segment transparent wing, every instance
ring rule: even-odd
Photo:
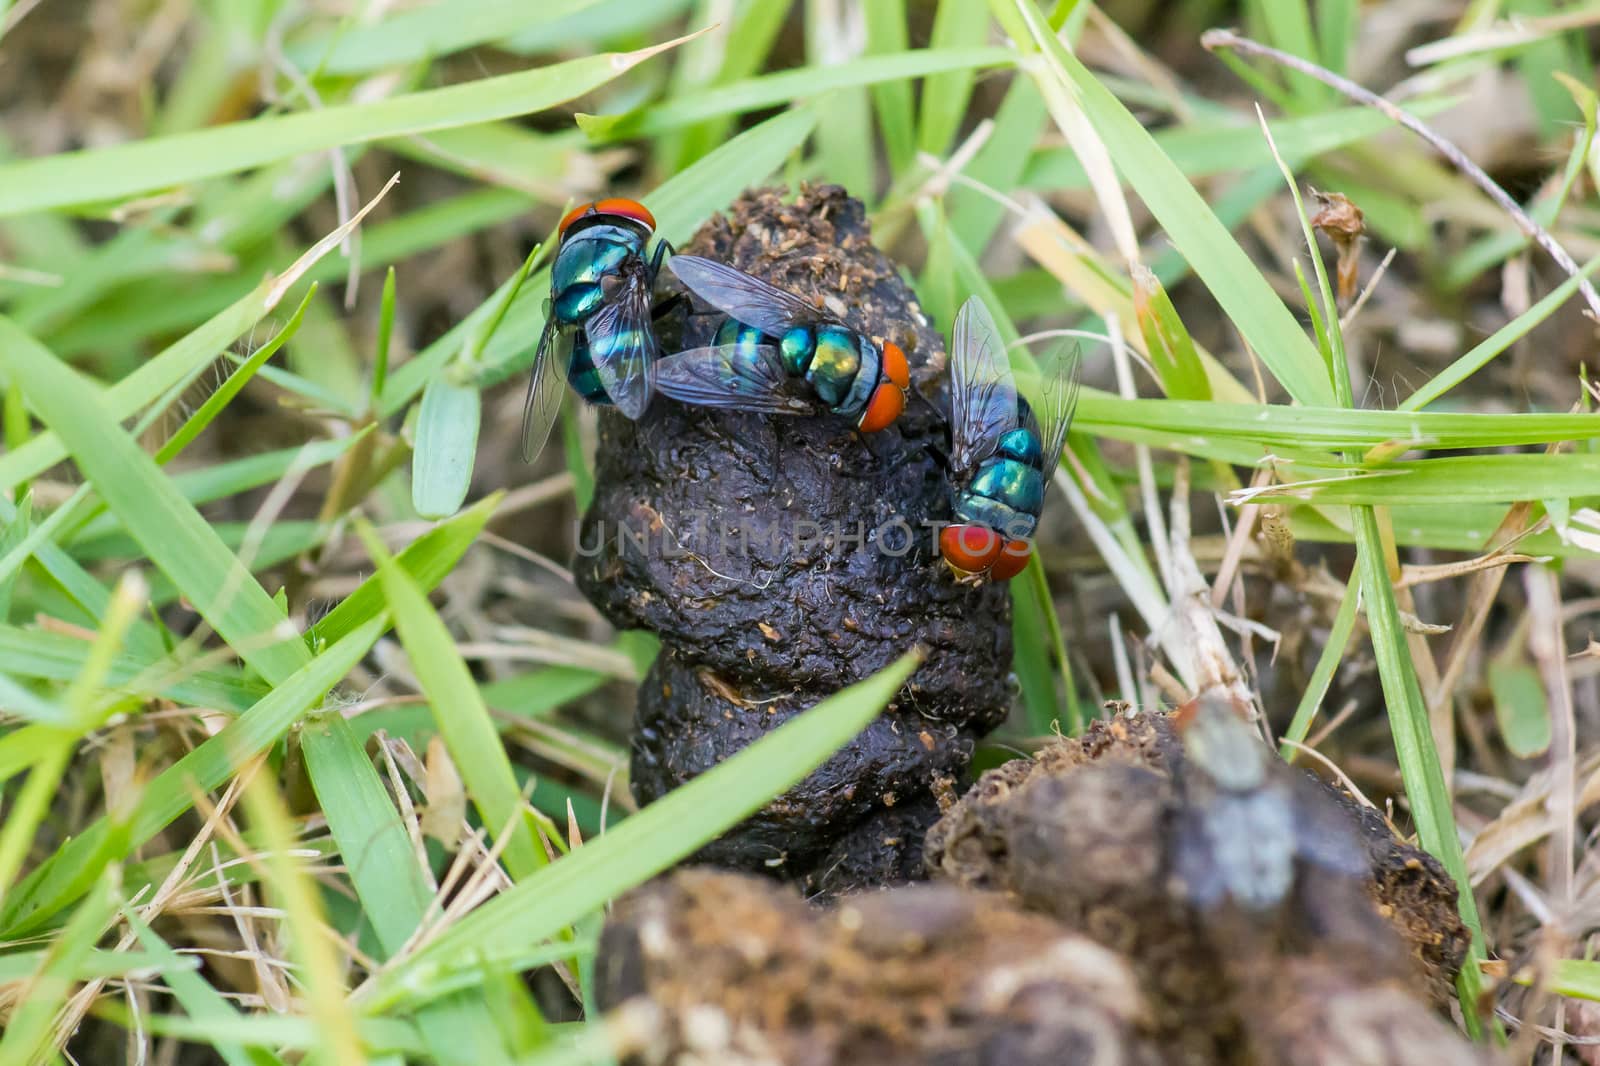
[[[647,407],[653,392],[656,372],[656,347],[651,317],[650,288],[646,273],[641,270],[629,274],[626,282],[610,301],[584,323],[590,354],[603,387],[618,411],[631,419],[638,419]]]
[[[1017,391],[996,325],[987,309],[977,297],[971,297],[963,304],[954,321],[950,354],[952,451],[950,458],[951,469],[959,475],[973,470],[994,450],[1001,435],[1018,424]]]
[[[664,358],[658,366],[657,386],[661,393],[686,404],[749,412],[779,414],[809,414],[814,406],[788,393],[789,379],[777,349],[763,345],[742,355],[738,345],[723,345],[689,350]]]
[[[573,330],[559,325],[547,302],[545,326],[538,346],[523,413],[521,449],[524,461],[532,463],[543,449],[560,406],[565,389],[565,379],[572,352]]]
[[[678,255],[669,260],[668,267],[692,292],[739,322],[776,336],[796,325],[821,321],[825,318],[817,309],[798,297],[732,267],[698,256]]]
[[[1045,403],[1040,425],[1043,446],[1044,478],[1047,486],[1062,456],[1068,431],[1074,416],[1080,393],[1079,371],[1081,366],[1081,346],[1074,344],[1057,360],[1055,373],[1049,378],[1045,386]]]

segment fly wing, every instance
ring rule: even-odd
[[[641,270],[629,274],[623,286],[608,303],[585,322],[590,354],[603,387],[619,412],[631,419],[638,419],[647,407],[654,388],[657,359],[651,312],[650,289],[646,273]]]
[[[521,450],[524,461],[531,463],[543,449],[560,406],[565,388],[565,378],[572,352],[573,328],[560,326],[547,300],[545,326],[540,338],[523,412]]]
[[[699,256],[679,255],[669,260],[668,267],[695,294],[739,322],[777,337],[796,325],[822,321],[825,317],[815,308],[798,297],[732,267]]]
[[[997,328],[983,301],[973,296],[964,303],[954,321],[950,356],[951,378],[951,469],[958,474],[970,473],[995,449],[1002,434],[1018,425],[1018,394]]]
[[[761,346],[742,354],[738,345],[723,345],[688,350],[662,359],[658,367],[657,386],[661,393],[686,404],[749,412],[777,414],[807,414],[815,410],[812,405],[788,392],[789,379],[777,350],[769,346]]]
[[[1298,856],[1323,871],[1355,879],[1370,874],[1371,862],[1361,841],[1356,834],[1350,816],[1332,797],[1322,784],[1308,777],[1291,779],[1280,784],[1287,803],[1294,812]]]
[[[1080,393],[1079,373],[1081,365],[1081,346],[1074,344],[1057,361],[1055,372],[1046,382],[1044,412],[1040,424],[1043,447],[1044,479],[1047,486],[1062,457],[1067,434],[1074,416]]]

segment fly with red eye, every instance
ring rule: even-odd
[[[1045,413],[1041,419],[1017,389],[994,321],[981,301],[971,297],[957,313],[951,341],[951,449],[949,458],[954,522],[940,531],[940,555],[961,583],[1011,579],[1025,568],[1047,487],[1062,454],[1077,399],[1078,350],[1059,361],[1055,375],[1047,381]]]
[[[530,463],[541,451],[555,419],[566,383],[590,404],[611,406],[632,420],[641,417],[654,393],[658,352],[654,332],[653,290],[664,257],[672,251],[665,241],[657,242],[652,256],[647,249],[656,221],[644,204],[626,198],[606,198],[574,207],[560,222],[558,247],[551,271],[551,292],[524,411],[522,453]]]
[[[904,352],[893,341],[875,339],[829,318],[802,299],[739,270],[704,258],[676,255],[667,266],[694,295],[726,315],[712,345],[669,356],[659,365],[659,391],[684,403],[748,412],[806,414],[823,410],[850,418],[862,433],[888,429],[904,411],[910,389],[909,368]]]

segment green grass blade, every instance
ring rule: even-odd
[[[279,633],[286,616],[155,463],[117,424],[102,402],[74,371],[4,317],[0,317],[0,365],[25,390],[33,407],[68,446],[81,470],[155,563],[191,599],[195,607],[240,656],[271,682],[284,678],[304,664],[309,656],[297,634]]]
[[[891,173],[904,173],[913,162],[917,149],[912,87],[909,78],[897,78],[873,85],[871,93]],[[866,26],[868,55],[894,55],[908,52],[906,0],[877,0],[862,7]]]
[[[1153,399],[1127,399],[1085,387],[1074,425],[1099,435],[1122,436],[1133,430],[1169,431],[1175,440],[1187,435],[1246,441],[1263,445],[1323,449],[1370,449],[1396,440],[1420,450],[1448,450],[1552,443],[1592,437],[1600,430],[1600,420],[1593,414],[1546,413],[1520,414],[1346,410],[1335,407],[1242,404]]]
[[[1008,194],[1019,187],[1035,156],[1035,148],[1041,137],[1048,114],[1045,104],[1032,80],[1019,74],[1015,77],[995,116],[991,134],[963,171],[967,177],[991,189]],[[981,254],[1005,218],[1007,208],[991,196],[958,184],[947,193],[947,210],[952,231],[966,248]],[[1056,303],[1060,302],[1058,285]]]
[[[248,331],[268,313],[267,295],[272,284],[270,279],[143,364],[140,368],[104,392],[103,403],[109,414],[119,422],[207,367],[232,341]],[[0,488],[8,488],[33,477],[65,458],[68,452],[55,432],[41,433],[21,447],[0,457]]]
[[[1269,41],[1281,50],[1314,63],[1319,61],[1313,34],[1309,0],[1250,0],[1249,6],[1264,23]],[[1292,93],[1303,108],[1313,108],[1325,101],[1330,91],[1327,87],[1305,75],[1289,71],[1284,74]]]
[[[295,854],[298,835],[275,780],[269,782],[267,774],[257,774],[243,788],[243,806],[254,829],[263,837],[267,885],[271,898],[283,914],[282,925],[287,937],[287,955],[295,965],[296,976],[306,998],[306,1013],[315,1030],[314,1062],[343,1066],[367,1066],[363,1043],[358,1035],[343,972],[332,938],[326,936],[327,919],[322,897],[315,881]]]
[[[862,87],[835,87],[810,98],[827,117],[815,130],[813,160],[815,167],[832,181],[869,204],[877,201],[877,150],[874,141],[869,94]],[[825,84],[878,61],[855,55],[857,43],[846,28],[843,9],[829,0],[807,0],[805,26],[808,58],[812,65],[805,70],[817,84]]]
[[[227,378],[217,390],[209,395],[194,414],[184,422],[177,432],[162,445],[156,456],[157,464],[167,463],[203,432],[206,427],[210,424],[276,352],[297,333],[306,310],[316,292],[316,284],[312,283],[301,303],[283,328],[257,350]]]
[[[303,68],[314,68],[322,75],[345,75],[365,73],[390,66],[436,59],[479,45],[508,38],[592,7],[598,0],[544,0],[536,5],[508,4],[501,0],[447,0],[390,14],[376,23],[331,31],[294,44],[288,51],[289,59]]]
[[[31,1066],[47,1060],[56,1012],[64,1005],[73,987],[72,975],[81,968],[115,913],[118,904],[116,878],[109,874],[96,880],[93,892],[73,914],[59,937],[53,941],[44,964],[21,997],[0,1038],[0,1066]]]
[[[366,1006],[369,1011],[381,1009],[412,989],[426,987],[433,977],[467,965],[483,946],[495,942],[535,943],[554,936],[580,918],[700,848],[803,778],[858,732],[891,701],[919,663],[912,653],[862,682],[836,693],[760,740],[479,908],[379,979]]]
[[[237,172],[295,156],[341,146],[502,119],[541,111],[589,92],[679,42],[675,41],[634,52],[594,55],[541,68],[364,103],[335,106],[289,115],[263,118],[166,137],[0,165],[0,216],[131,197],[166,187]]]
[[[924,81],[918,133],[918,146],[922,150],[938,157],[947,152],[960,129],[968,107],[974,81],[972,70],[967,69],[944,72],[927,77]],[[929,44],[929,49],[940,49],[986,41],[989,37],[990,19],[984,4],[968,0],[940,0],[935,16]]]
[[[370,759],[342,715],[321,715],[303,726],[300,735],[310,779],[353,886],[386,958],[397,954],[419,927],[433,894],[426,869],[422,866],[405,827]]]
[[[1334,395],[1321,356],[1279,297],[1196,190],[1154,141],[1139,120],[1054,37],[1033,0],[992,0],[1020,15],[1025,27],[1070,88],[1123,174],[1253,350],[1294,399],[1306,404],[1328,403]]]
[[[422,590],[432,590],[444,579],[477,538],[501,500],[501,494],[496,493],[480,501],[472,507],[426,532],[398,554],[396,562]],[[380,579],[373,574],[325,616],[311,625],[306,638],[313,650],[338,642],[385,611],[385,598]]]
[[[578,124],[591,138],[615,141],[674,130],[693,123],[788,104],[796,99],[815,99],[838,90],[858,90],[867,86],[906,82],[907,78],[963,72],[1006,64],[1014,58],[1006,48],[973,48],[966,46],[862,58],[832,66],[818,64],[769,74],[675,98],[625,115],[579,115]],[[869,148],[870,137],[857,148]]]
[[[135,695],[165,698],[187,706],[240,710],[248,708],[261,694],[259,687],[248,685],[236,677],[217,671],[191,671],[184,677],[169,676],[175,671],[160,669],[153,658],[141,652],[127,652],[112,661],[105,681],[110,688]],[[90,645],[69,635],[6,626],[0,628],[0,670],[15,676],[70,682],[85,665]]]
[[[1370,508],[1358,507],[1353,512],[1364,605],[1402,778],[1422,846],[1441,861],[1459,889],[1458,909],[1472,936],[1472,946],[1458,978],[1463,1006],[1469,1013],[1469,1027],[1480,989],[1478,964],[1486,957],[1481,922],[1455,823],[1449,794],[1431,732],[1430,723],[1385,564],[1376,517]]]
[[[754,76],[768,64],[773,49],[790,15],[794,0],[755,0],[736,7],[725,36],[717,30],[687,45],[678,57],[667,96],[679,100],[699,88],[732,84]],[[657,165],[664,174],[676,173],[727,140],[733,121],[730,115],[696,124],[658,139]],[[696,11],[697,16],[714,12],[720,0],[711,0]],[[710,19],[695,17],[694,25]]]
[[[1300,753],[1293,744],[1304,743],[1344,655],[1356,622],[1360,588],[1359,576],[1352,576],[1330,629],[1328,638],[1284,737],[1289,743],[1280,744],[1280,755],[1286,761],[1293,763]]]
[[[504,749],[481,694],[445,625],[428,603],[424,592],[368,530],[363,535],[378,567],[378,575],[399,636],[434,715],[435,724],[489,833],[496,838],[509,831],[511,837],[504,850],[504,862],[513,879],[524,880],[546,863],[546,855],[538,841]]]
[[[192,1019],[207,1024],[214,1024],[225,1033],[230,1024],[240,1021],[244,1017],[205,978],[182,965],[183,960],[146,924],[132,908],[123,907],[122,916],[146,950],[165,962],[160,971],[165,982],[181,1005]],[[282,1066],[281,1060],[263,1048],[249,1048],[222,1037],[211,1042],[211,1048],[230,1066]]]
[[[412,488],[413,506],[422,517],[433,519],[453,515],[466,499],[470,486],[481,417],[480,392],[474,387],[455,383],[449,368],[431,381],[424,391],[416,425],[416,445],[413,451]]]
[[[1580,274],[1568,278],[1530,308],[1496,331],[1437,374],[1399,405],[1400,410],[1412,411],[1421,409],[1464,381],[1552,315],[1577,291],[1580,279],[1590,277],[1600,266],[1600,255],[1596,255],[1581,267]]]
[[[1447,507],[1475,503],[1503,503],[1594,497],[1600,480],[1600,456],[1592,453],[1539,453],[1452,456],[1391,464],[1370,474],[1333,478],[1316,484],[1271,486],[1259,494],[1261,498],[1284,496],[1311,500],[1320,505],[1385,506],[1399,504],[1428,504]]]
[[[421,924],[433,895],[431,880],[384,785],[354,730],[340,714],[320,715],[303,728],[300,735],[310,779],[366,919],[370,921],[385,959],[397,955]],[[451,1066],[485,1066],[507,1060],[507,1054],[497,1037],[497,1022],[480,997],[453,995],[417,1011],[418,1031],[439,1062]]]

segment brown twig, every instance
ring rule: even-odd
[[[1458,148],[1415,117],[1384,98],[1347,79],[1309,61],[1244,37],[1231,30],[1215,29],[1202,34],[1201,43],[1208,51],[1226,48],[1268,59],[1327,85],[1351,99],[1377,110],[1422,138],[1483,191],[1512,218],[1526,237],[1541,247],[1562,269],[1575,278],[1594,319],[1600,322],[1600,294],[1582,274],[1581,268],[1553,236],[1536,221],[1484,171]]]

